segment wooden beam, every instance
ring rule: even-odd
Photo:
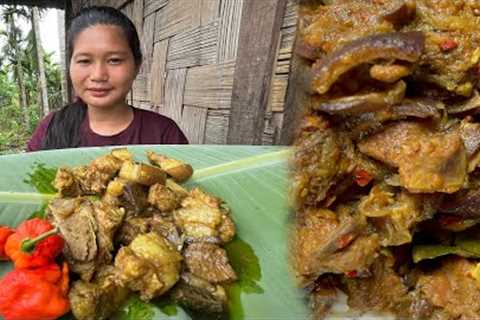
[[[227,144],[261,144],[264,127],[264,118],[268,102],[276,52],[278,44],[283,15],[285,8],[286,0],[244,0],[242,15],[236,66],[234,77],[230,123],[227,139]]]
[[[284,108],[284,119],[282,129],[281,131],[280,144],[288,145],[292,144],[295,136],[297,127],[301,117],[305,112],[311,102],[310,100],[310,96],[307,91],[311,84],[311,65],[306,61],[297,55],[295,53],[295,48],[291,63],[290,76],[288,83]]]

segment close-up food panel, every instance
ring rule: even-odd
[[[329,311],[340,301],[340,291],[347,295],[347,303],[352,311],[419,319],[471,319],[480,317],[480,263],[478,215],[480,125],[478,121],[480,60],[480,5],[479,1],[417,0],[334,0],[330,1],[303,1],[299,8],[300,22],[295,52],[307,68],[309,81],[305,89],[306,100],[294,144],[291,188],[296,214],[290,240],[292,264],[298,286],[305,290],[314,318],[320,319],[334,314]]]

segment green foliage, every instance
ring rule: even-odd
[[[39,104],[40,98],[40,92],[38,76],[34,36],[31,29],[26,35],[14,24],[20,20],[30,23],[30,11],[27,7],[13,6],[0,6],[0,154],[20,152],[24,150],[27,142],[43,115]],[[54,109],[60,107],[62,103],[61,88],[61,77],[59,65],[52,61],[52,53],[45,53],[44,58],[44,63],[47,81],[47,88],[50,108]],[[19,75],[16,66],[20,62],[26,94],[28,125],[25,125],[25,111],[21,109],[18,79]]]

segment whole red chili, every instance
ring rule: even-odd
[[[16,268],[29,268],[40,267],[52,263],[57,255],[62,251],[64,244],[64,240],[57,234],[57,230],[46,220],[38,218],[33,218],[35,219],[27,220],[18,226],[15,233],[9,236],[5,245],[5,251],[7,255],[14,263]]]
[[[7,320],[53,320],[67,313],[70,309],[69,301],[67,296],[68,292],[68,266],[64,263],[62,271],[57,264],[53,263],[39,268],[31,269],[16,269],[4,276],[0,281],[0,315]]]
[[[0,261],[3,260],[8,260],[8,257],[5,252],[4,248],[8,237],[15,232],[13,229],[7,226],[4,226],[0,225]]]

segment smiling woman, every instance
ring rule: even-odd
[[[173,120],[155,113],[134,108],[126,103],[126,97],[131,88],[142,62],[142,57],[138,34],[132,22],[118,10],[108,7],[91,7],[81,10],[78,16],[73,19],[67,39],[70,68],[69,73],[77,99],[77,101],[48,116],[40,122],[27,146],[27,151],[92,146],[142,144],[184,144],[189,142]]]

